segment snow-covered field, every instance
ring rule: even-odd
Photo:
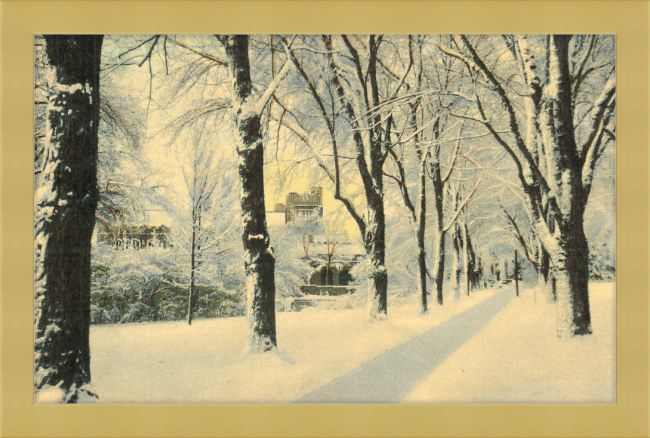
[[[428,315],[418,317],[417,296],[389,306],[389,320],[368,324],[364,309],[325,311],[311,308],[297,313],[279,313],[277,318],[279,354],[244,355],[246,324],[245,318],[225,318],[195,321],[191,327],[183,322],[171,322],[92,326],[91,333],[92,375],[94,388],[104,403],[215,403],[283,403],[290,402],[493,295],[493,291],[475,293],[458,307],[434,307]],[[614,402],[615,355],[614,284],[592,284],[591,299],[594,336],[559,340],[554,335],[554,307],[543,304],[539,296],[535,306],[533,290],[526,290],[427,378],[404,402]]]
[[[615,403],[615,283],[591,283],[590,288],[590,302],[593,332],[592,336],[559,339],[554,335],[555,307],[543,303],[538,294],[536,306],[534,290],[527,290],[484,326],[482,330],[458,350],[405,399],[405,403],[506,403],[510,402],[533,403]]]
[[[298,313],[282,312],[277,314],[277,326],[279,354],[249,355],[243,353],[246,337],[246,320],[242,317],[196,320],[190,327],[184,322],[141,323],[91,326],[92,379],[94,388],[103,403],[200,403],[204,402],[237,403],[288,403],[369,360],[422,333],[447,319],[492,296],[494,291],[475,292],[458,306],[434,307],[425,317],[419,315],[416,295],[389,303],[389,318],[385,321],[368,323],[365,308],[346,310],[323,310],[308,308]]]

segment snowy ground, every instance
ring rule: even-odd
[[[527,290],[494,318],[478,333],[436,370],[413,392],[403,401],[407,403],[506,403],[510,402],[537,403],[615,403],[615,283],[591,283],[590,289],[593,335],[568,339],[558,339],[555,335],[555,308],[541,302],[539,294],[535,305],[534,289]]]
[[[190,327],[184,322],[143,323],[91,326],[92,379],[94,388],[103,403],[193,403],[210,402],[233,403],[289,403],[347,372],[493,295],[493,291],[475,292],[459,306],[434,307],[428,315],[418,316],[417,296],[389,303],[389,320],[368,324],[365,309],[325,311],[311,308],[296,313],[284,312],[277,314],[279,355],[243,355],[247,322],[242,317],[196,320]]]
[[[434,308],[428,316],[418,316],[416,297],[402,306],[389,306],[389,320],[367,324],[364,309],[327,311],[308,309],[298,313],[278,313],[279,355],[243,355],[246,328],[245,318],[225,318],[195,321],[191,327],[182,322],[172,322],[93,326],[91,330],[92,373],[94,387],[103,403],[197,403],[206,402],[237,403],[284,403],[291,402],[493,295],[493,291],[476,293],[457,307]],[[594,336],[558,340],[554,334],[554,307],[542,304],[539,295],[535,306],[533,289],[528,290],[512,302],[426,379],[404,402],[614,402],[615,355],[614,284],[591,285],[591,299]]]

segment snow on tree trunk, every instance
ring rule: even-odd
[[[537,288],[548,303],[551,303],[555,301],[555,293],[553,285],[551,268],[550,265],[550,259],[548,251],[541,245],[538,257],[538,279]]]
[[[541,262],[542,258],[540,253],[540,255],[538,258],[538,266],[537,275],[538,279],[537,281],[536,288],[542,295],[546,293],[546,278],[543,272],[542,273]]]
[[[582,335],[591,333],[591,327],[588,292],[588,247],[584,229],[584,212],[588,193],[582,185],[582,170],[574,133],[571,87],[571,75],[569,69],[569,46],[570,36],[562,36],[552,35],[549,41],[549,82],[543,96],[540,114],[540,126],[546,154],[549,185],[555,194],[563,223],[557,224],[554,236],[555,242],[545,246],[549,253],[553,275],[555,279],[558,312],[557,331],[559,336],[566,334]]]
[[[98,199],[97,174],[99,107],[99,82],[102,36],[61,36],[45,36],[47,57],[49,65],[48,79],[49,101],[47,109],[46,145],[46,164],[35,193],[35,353],[34,357],[36,401],[63,402],[75,403],[89,396],[96,397],[88,387],[91,380],[89,336],[90,318],[91,262],[91,242]]]
[[[436,297],[438,305],[443,305],[443,290],[445,267],[445,240],[446,232],[439,230],[435,242],[434,252],[436,256],[436,262],[434,274],[436,286]]]
[[[241,184],[241,205],[243,224],[242,238],[244,250],[244,261],[246,273],[247,312],[249,332],[248,339],[248,351],[255,353],[274,350],[277,346],[275,312],[275,285],[274,272],[275,260],[269,245],[270,241],[266,221],[264,193],[264,147],[260,112],[252,95],[252,85],[248,49],[248,37],[244,35],[234,35],[224,39],[233,81],[233,109],[237,150],[239,157],[239,172]]]
[[[459,305],[460,303],[463,285],[463,264],[461,252],[463,244],[461,238],[460,230],[457,223],[452,238],[452,242],[453,252],[451,277],[452,283],[452,287],[454,299],[454,306]]]
[[[567,335],[583,335],[591,333],[591,322],[588,292],[588,281],[589,277],[588,264],[589,254],[587,241],[584,231],[583,220],[581,216],[575,223],[568,224],[569,228],[564,236],[560,236],[558,244],[550,253],[553,281],[551,285],[557,302],[557,331],[559,336]]]
[[[363,186],[367,203],[367,222],[357,221],[363,234],[364,245],[370,264],[368,283],[368,312],[369,320],[385,319],[387,313],[387,294],[388,278],[385,262],[385,224],[383,170],[386,154],[384,150],[384,131],[380,114],[368,115],[362,110],[359,116],[343,87],[343,83],[339,78],[340,72],[333,55],[331,37],[323,36],[327,50],[332,83],[349,119],[353,129],[353,138],[356,150],[356,163]],[[372,34],[369,38],[371,56],[368,62],[367,73],[367,85],[364,80],[360,85],[364,87],[370,86],[373,106],[379,106],[379,95],[376,66],[377,62],[376,53],[379,43]],[[372,127],[369,133],[370,138],[369,151],[369,168],[366,156],[366,148],[359,119],[367,116],[367,124]],[[390,142],[390,133],[385,135]],[[387,126],[389,131],[391,126],[389,122]]]
[[[615,138],[609,125],[615,110],[616,94],[616,80],[612,70],[591,110],[590,131],[584,143],[579,148],[576,141],[574,120],[578,121],[573,93],[577,93],[584,63],[579,68],[576,79],[571,73],[570,50],[572,35],[549,35],[546,42],[548,73],[543,86],[537,76],[533,53],[529,50],[527,38],[517,38],[524,64],[524,76],[530,88],[528,95],[534,100],[527,106],[529,141],[534,139],[537,146],[530,149],[531,141],[525,142],[521,136],[516,111],[503,86],[481,58],[466,36],[461,35],[462,46],[469,51],[477,69],[495,88],[506,111],[517,152],[497,133],[490,122],[484,122],[518,166],[518,177],[527,196],[525,201],[539,240],[549,253],[552,276],[551,283],[555,285],[558,310],[557,330],[559,335],[582,335],[591,333],[588,288],[588,247],[584,232],[584,210],[590,193],[595,167],[606,143]],[[484,121],[485,113],[477,99],[477,108]],[[538,154],[538,164],[533,155]],[[537,125],[539,132],[534,132]]]
[[[419,277],[418,291],[421,298],[421,312],[425,314],[428,310],[427,295],[427,276],[426,255],[424,238],[425,238],[424,228],[422,225],[418,231],[418,255]],[[421,223],[425,222],[423,219]]]
[[[365,173],[361,176],[365,178],[364,185],[368,202],[368,223],[366,229],[366,249],[370,257],[371,266],[369,288],[369,319],[384,319],[387,314],[387,295],[388,277],[385,262],[386,247],[385,242],[385,217],[384,202],[383,169],[385,160],[384,141],[390,144],[390,122],[385,131],[382,127],[381,116],[378,112],[373,118],[372,123],[369,116],[368,124],[372,127],[370,134],[370,180]],[[376,56],[377,45],[374,35],[370,35],[369,40],[371,56],[368,63],[367,74],[371,92],[372,105],[376,106],[380,104],[376,67],[377,63]]]
[[[422,313],[428,312],[427,293],[427,273],[425,244],[426,232],[426,207],[427,203],[426,180],[426,171],[428,152],[423,155],[419,142],[419,138],[416,134],[416,141],[415,145],[417,154],[419,160],[418,189],[419,212],[416,223],[417,227],[418,260],[419,272],[419,292],[421,299],[421,309]],[[412,118],[413,122],[413,127],[417,128],[415,113]]]
[[[461,285],[461,294],[464,295],[469,296],[469,288],[471,265],[471,258],[470,254],[471,248],[468,239],[469,239],[468,232],[466,224],[460,224],[460,230],[459,235],[461,236],[462,250],[462,254]]]
[[[436,257],[435,278],[437,303],[443,306],[443,289],[445,266],[445,239],[446,233],[443,222],[444,216],[444,184],[442,181],[439,157],[439,149],[437,148],[433,155],[433,159],[431,165],[431,170],[434,193],[434,203],[436,212],[437,234],[437,238],[434,244],[434,253]]]
[[[370,320],[384,319],[387,313],[387,293],[388,279],[385,264],[385,220],[383,204],[383,199],[374,209],[368,208],[369,218],[366,234],[365,246],[371,262],[368,285],[368,305],[369,316]]]

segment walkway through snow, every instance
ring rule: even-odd
[[[408,341],[370,361],[352,370],[312,392],[298,399],[295,403],[399,403],[405,398],[444,361],[478,332],[484,325],[504,308],[514,297],[514,288],[509,288],[462,313],[434,327],[427,332]]]
[[[419,303],[416,294],[389,302],[389,319],[369,324],[365,308],[346,310],[329,310],[307,309],[301,312],[281,312],[277,314],[278,340],[280,350],[278,355],[245,355],[242,347],[246,342],[246,318],[240,317],[195,320],[190,327],[184,321],[168,322],[94,325],[91,329],[92,379],[101,403],[289,403],[395,348],[494,296],[499,291],[488,290],[474,292],[457,306],[451,306],[451,299],[443,306],[434,306],[429,314],[418,317]]]

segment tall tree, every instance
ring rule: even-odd
[[[98,199],[97,174],[99,107],[99,76],[103,36],[88,35],[82,36],[58,35],[45,37],[47,63],[49,67],[45,162],[36,187],[35,236],[35,390],[37,399],[74,403],[84,396],[95,396],[87,385],[91,382],[89,334],[90,316],[91,260],[91,242]]]
[[[266,221],[264,190],[264,139],[262,131],[262,113],[282,78],[292,64],[288,61],[259,99],[253,93],[253,87],[249,57],[249,38],[245,35],[218,36],[225,47],[232,79],[232,108],[237,151],[239,156],[239,173],[241,184],[241,205],[243,224],[242,240],[245,253],[244,262],[246,271],[247,309],[249,331],[248,348],[251,353],[270,351],[277,347],[275,312],[275,278],[274,273],[275,259],[269,245],[270,241]]]
[[[189,202],[189,208],[187,212],[189,215],[179,228],[184,235],[185,247],[188,253],[189,259],[190,281],[189,288],[187,322],[190,326],[195,315],[197,297],[196,292],[197,275],[201,268],[201,264],[216,252],[220,242],[219,235],[223,233],[213,221],[218,205],[215,205],[220,199],[226,197],[222,190],[213,197],[219,184],[219,178],[223,182],[228,179],[225,171],[217,165],[216,146],[201,140],[203,129],[195,137],[191,146],[183,151],[188,155],[181,165]]]
[[[416,205],[412,202],[407,181],[403,153],[400,157],[394,150],[394,145],[389,145],[388,151],[397,165],[399,177],[394,178],[399,186],[404,204],[408,211],[411,224],[415,234],[418,250],[418,267],[419,271],[418,292],[420,296],[420,308],[422,313],[426,313],[428,309],[428,301],[427,282],[428,270],[426,264],[425,238],[426,234],[426,211],[427,201],[426,182],[427,164],[431,148],[423,148],[421,144],[421,128],[424,111],[421,107],[421,99],[417,99],[415,102],[409,103],[409,124],[412,133],[406,138],[412,138],[418,165],[417,182],[417,194]],[[417,46],[421,50],[417,50],[418,66],[415,73],[416,78],[415,89],[417,93],[421,93],[423,74],[423,67],[421,45]],[[414,64],[413,36],[409,36],[409,67]],[[398,143],[404,142],[401,135]],[[418,118],[419,111],[423,114]]]
[[[347,36],[343,35],[342,39],[353,61],[359,88],[363,97],[361,108],[354,106],[351,92],[344,89],[344,80],[340,79],[341,73],[333,51],[332,39],[329,35],[323,37],[327,49],[330,73],[337,96],[341,101],[352,128],[356,154],[355,159],[364,190],[367,206],[367,217],[361,230],[364,241],[364,245],[370,261],[368,289],[368,306],[370,319],[383,319],[387,313],[387,297],[388,275],[385,264],[386,241],[385,237],[386,225],[384,199],[383,169],[387,154],[386,149],[390,144],[392,118],[389,117],[384,127],[379,111],[372,111],[381,104],[378,79],[378,55],[383,36],[370,35],[367,48],[368,60],[364,70],[358,50]],[[363,133],[364,129],[368,132],[367,146]],[[404,75],[395,92],[396,94],[404,81]],[[367,153],[370,161],[365,158]]]
[[[593,36],[590,43],[582,45],[585,49],[571,51],[572,35],[551,35],[545,38],[547,80],[540,80],[538,58],[525,37],[505,39],[520,67],[520,75],[527,92],[519,95],[530,102],[524,115],[528,135],[524,136],[514,102],[519,96],[513,94],[508,87],[508,80],[502,81],[495,70],[496,64],[490,69],[486,64],[488,55],[481,55],[469,38],[461,35],[456,41],[466,55],[441,47],[444,52],[463,61],[473,78],[472,85],[476,95],[472,101],[477,115],[455,112],[457,116],[474,121],[487,127],[495,139],[511,156],[517,168],[518,177],[525,193],[528,214],[549,257],[557,296],[557,335],[584,335],[592,333],[588,288],[588,246],[584,228],[584,213],[592,186],[593,177],[597,162],[608,142],[615,140],[614,114],[616,95],[615,74],[612,68],[603,75],[591,75],[601,92],[597,94],[580,93],[588,75],[613,63],[612,49],[602,51],[606,57],[595,62],[594,43],[598,37]],[[491,117],[496,115],[507,122],[509,136],[499,134]],[[584,100],[590,100],[590,118],[579,112],[577,98],[580,94]],[[492,91],[489,95],[483,91],[478,91],[479,84]],[[587,135],[581,145],[578,140],[581,131]],[[497,106],[485,103],[497,101],[501,111],[493,109]],[[534,154],[539,154],[539,161],[535,160]]]
[[[386,318],[387,310],[387,297],[388,277],[385,263],[386,255],[385,222],[383,170],[391,140],[392,116],[383,122],[378,108],[383,102],[379,87],[379,68],[388,69],[379,59],[379,50],[384,36],[369,35],[367,45],[361,38],[342,35],[339,43],[330,35],[322,35],[329,70],[327,76],[332,100],[338,101],[351,129],[350,134],[356,170],[362,186],[367,208],[367,215],[360,214],[356,206],[342,193],[341,162],[342,157],[338,142],[335,126],[337,111],[333,102],[330,115],[316,83],[295,54],[290,54],[290,58],[307,84],[311,95],[318,106],[318,112],[327,127],[334,163],[334,171],[326,164],[314,145],[307,130],[300,126],[295,127],[285,122],[281,123],[291,130],[315,152],[318,163],[335,186],[334,198],[343,203],[350,215],[358,226],[370,264],[368,284],[368,311],[370,320]],[[352,61],[353,74],[349,78],[344,75],[340,57],[336,55],[335,45],[347,53]],[[410,68],[411,64],[393,88],[385,94],[394,98],[401,89]],[[360,44],[364,49],[359,48],[356,44]]]

